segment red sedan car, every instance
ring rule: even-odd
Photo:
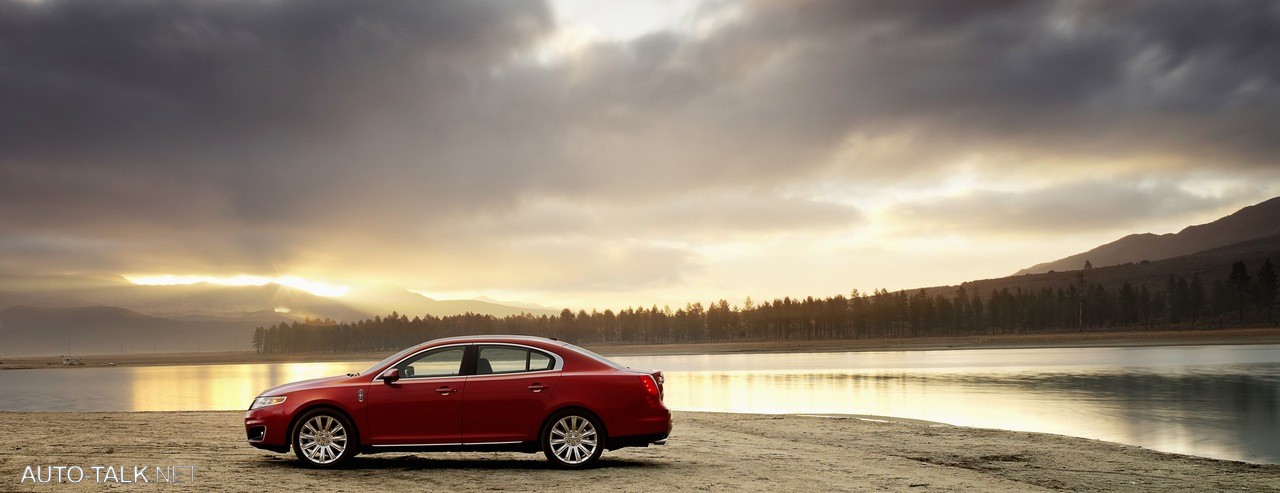
[[[595,462],[605,449],[665,444],[672,427],[671,415],[663,403],[663,374],[629,369],[575,345],[551,339],[521,336],[475,336],[433,340],[398,352],[361,373],[292,383],[269,389],[256,398],[244,418],[249,443],[255,447],[285,453],[292,447],[301,462],[314,467],[338,467],[359,452],[478,450],[544,452],[551,463],[564,468],[582,468]]]

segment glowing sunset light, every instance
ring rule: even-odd
[[[125,279],[137,285],[183,285],[201,283],[206,283],[230,286],[260,286],[272,283],[305,291],[319,296],[332,297],[341,297],[351,290],[349,286],[332,284],[310,280],[295,276],[279,276],[273,277],[242,274],[228,277],[193,275],[166,275],[123,275]]]
[[[1280,196],[1280,138],[1280,78],[1269,54],[1280,50],[1276,3],[1126,1],[1123,9],[1106,2],[904,2],[689,0],[470,2],[316,2],[296,0],[218,2],[40,1],[0,0],[0,52],[6,53],[1,80],[0,161],[0,292],[49,283],[94,285],[123,273],[144,284],[285,285],[357,304],[404,288],[438,300],[497,299],[584,310],[770,300],[950,285],[1008,275],[1138,233],[1169,234]],[[107,62],[67,54],[112,53]]]

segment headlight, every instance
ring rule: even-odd
[[[262,397],[257,397],[253,402],[249,410],[253,410],[261,408],[280,404],[286,401],[286,396],[264,396]]]

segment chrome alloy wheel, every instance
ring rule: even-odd
[[[593,424],[586,418],[575,415],[570,415],[562,418],[553,425],[550,431],[550,445],[552,452],[559,460],[571,465],[580,464],[592,458],[598,446],[597,432]]]
[[[329,464],[341,457],[347,446],[347,432],[341,422],[333,417],[322,414],[311,418],[303,424],[298,436],[298,445],[307,459],[317,464]]]

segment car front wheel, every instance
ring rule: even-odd
[[[308,412],[299,419],[292,435],[292,444],[296,455],[305,464],[312,467],[325,468],[339,467],[355,455],[358,446],[354,428],[342,414],[328,409],[317,409]]]
[[[542,434],[542,445],[544,453],[551,463],[562,468],[583,468],[592,465],[601,455],[605,446],[605,432],[595,417],[587,413],[576,411],[569,411],[552,417]]]

